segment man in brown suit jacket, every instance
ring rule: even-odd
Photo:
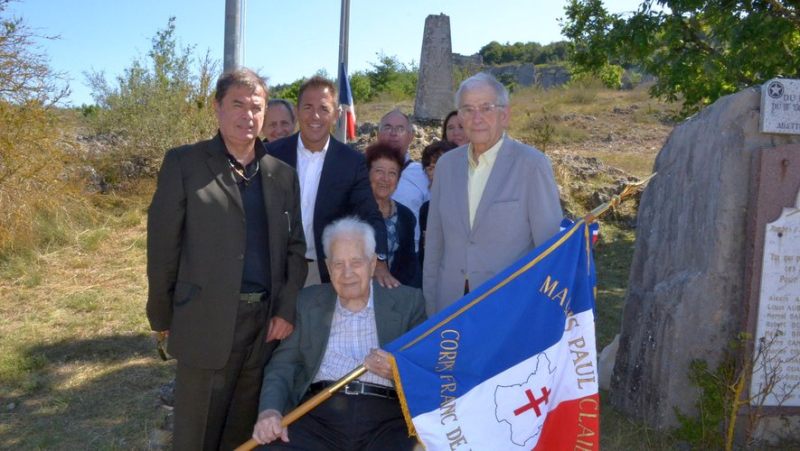
[[[177,360],[173,448],[183,450],[232,449],[248,439],[256,418],[263,368],[276,342],[289,336],[293,329],[296,296],[306,277],[305,246],[299,203],[299,185],[295,170],[267,154],[258,136],[266,107],[267,88],[263,80],[250,69],[239,68],[220,75],[214,105],[220,131],[213,139],[172,149],[165,156],[148,217],[148,269],[149,289],[147,312],[152,330],[169,333],[169,351]]]

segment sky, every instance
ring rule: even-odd
[[[180,46],[195,45],[195,55],[199,57],[209,51],[212,58],[223,62],[225,0],[12,0],[4,14],[20,17],[39,35],[60,36],[57,40],[38,39],[41,49],[48,55],[52,69],[67,73],[72,93],[66,105],[94,104],[84,73],[103,72],[110,83],[138,58],[145,58],[157,31],[165,29],[171,16],[176,16],[176,35]],[[386,2],[378,0],[350,0],[349,60],[348,72],[372,70],[379,53],[396,57],[403,63],[419,62],[425,19],[429,14],[445,14],[450,17],[452,52],[468,55],[476,53],[489,42],[537,42],[543,45],[563,39],[558,19],[563,17],[567,0],[493,0],[489,1],[455,0],[406,0],[399,2]],[[245,65],[268,77],[270,85],[289,83],[323,69],[335,80],[337,73],[341,0],[245,0]],[[615,13],[635,11],[642,0],[605,0],[606,9]]]

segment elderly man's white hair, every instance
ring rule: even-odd
[[[371,225],[353,216],[348,216],[335,221],[327,226],[324,230],[322,236],[323,247],[326,258],[331,258],[331,245],[336,238],[345,237],[355,237],[363,240],[365,255],[369,258],[375,255],[376,240],[375,236],[375,232]]]
[[[461,83],[458,90],[455,95],[456,108],[460,108],[462,95],[464,91],[472,91],[478,88],[489,86],[495,93],[497,105],[508,106],[510,103],[508,92],[503,84],[498,81],[495,77],[483,71],[468,78]]]

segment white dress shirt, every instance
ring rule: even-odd
[[[321,173],[330,141],[330,137],[321,151],[313,152],[305,148],[302,141],[302,137],[298,136],[297,153],[298,151],[297,168],[301,194],[301,208],[303,228],[306,239],[307,251],[305,255],[307,259],[313,260],[317,260],[317,256],[314,236],[314,208],[319,186]]]
[[[415,251],[418,251],[420,235],[419,218],[419,210],[424,203],[430,199],[430,192],[429,188],[430,180],[419,162],[411,161],[402,172],[396,189],[391,198],[410,209],[415,216],[416,220],[415,233]],[[410,161],[410,155],[406,154],[406,162]]]

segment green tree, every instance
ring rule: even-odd
[[[503,54],[503,46],[496,41],[491,41],[491,42],[482,47],[478,52],[481,56],[483,60],[484,64],[492,65],[499,64],[502,58]]]
[[[171,17],[166,28],[157,32],[146,58],[135,59],[122,75],[116,77],[116,84],[109,84],[103,72],[85,73],[92,91],[92,96],[100,108],[91,123],[97,133],[120,138],[116,149],[118,154],[113,156],[117,164],[120,160],[137,161],[139,168],[146,174],[152,174],[160,163],[162,154],[171,147],[208,138],[214,133],[216,123],[211,110],[212,98],[218,63],[210,58],[208,52],[202,57],[196,59],[197,68],[193,70],[194,46],[179,47],[175,35],[175,18]],[[107,167],[107,175],[115,176],[118,166]]]
[[[370,101],[379,95],[384,94],[394,101],[405,100],[414,96],[416,92],[416,87],[418,76],[418,69],[414,63],[407,65],[399,61],[398,57],[394,55],[388,56],[381,52],[376,54],[378,58],[378,62],[370,63],[373,67],[373,71],[368,71],[366,74],[370,81]]]
[[[682,115],[687,116],[720,97],[763,82],[777,76],[800,78],[800,4],[795,0],[645,0],[636,12],[624,14],[610,14],[600,0],[569,0],[561,33],[572,41],[571,59],[574,71],[599,74],[608,70],[608,65],[635,65],[658,78],[650,93],[671,102],[683,101]]]
[[[363,71],[359,71],[350,75],[350,79],[349,80],[354,102],[365,102],[371,99],[373,95],[368,72]]]
[[[300,87],[306,80],[306,78],[301,78],[289,84],[276,85],[275,87],[270,87],[270,98],[279,98],[287,100],[291,102],[296,106]]]
[[[566,41],[557,41],[544,46],[541,49],[534,60],[530,60],[533,64],[549,64],[560,63],[566,61],[569,51],[569,43]]]

